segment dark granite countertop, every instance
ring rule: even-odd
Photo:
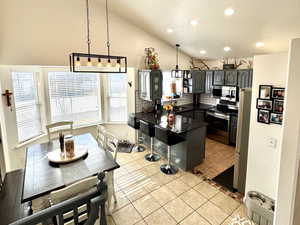
[[[200,104],[196,106],[197,105],[189,104],[184,104],[186,105],[182,105],[175,107],[178,109],[174,112],[177,113],[181,113],[191,111],[205,111],[214,107],[215,107],[214,105],[204,104]]]
[[[132,115],[135,115],[137,119],[146,121],[147,122],[152,124],[157,125],[165,129],[169,129],[171,131],[179,134],[181,133],[185,133],[195,129],[201,128],[208,125],[204,121],[195,119],[181,115],[177,114],[175,116],[174,122],[172,125],[168,124],[167,119],[167,114],[165,113],[160,114],[150,113],[144,113],[140,112],[142,113],[136,113]]]

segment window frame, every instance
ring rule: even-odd
[[[105,93],[105,99],[106,105],[105,103],[106,111],[106,123],[111,124],[123,124],[127,123],[128,107],[128,91],[127,89],[128,75],[123,74],[121,75],[126,76],[126,96],[124,97],[114,97],[110,96],[109,78],[110,75],[113,76],[116,74],[106,74],[105,77],[105,82],[102,82],[106,84]],[[124,98],[126,102],[126,110],[125,115],[126,113],[126,119],[124,120],[115,121],[111,121],[109,116],[110,114],[110,98]]]
[[[16,138],[17,143],[20,144],[24,143],[41,136],[44,135],[46,130],[45,125],[45,112],[43,108],[43,102],[42,100],[44,99],[42,89],[43,91],[42,85],[41,87],[42,82],[41,77],[41,72],[40,67],[32,66],[15,66],[9,68],[9,78],[11,83],[11,87],[12,91],[14,90],[13,83],[13,79],[12,74],[15,73],[23,73],[21,72],[27,73],[25,72],[33,73],[36,84],[37,91],[36,89],[37,95],[40,114],[41,131],[42,132],[29,138],[24,140],[19,141],[19,135],[18,131],[17,118],[16,108],[14,96],[13,98],[11,108],[12,106],[12,111],[14,111],[14,115],[15,127],[17,133]]]

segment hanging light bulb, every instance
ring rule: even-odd
[[[88,59],[87,66],[92,66],[91,58],[89,56]]]
[[[101,58],[98,58],[98,65],[96,66],[101,67],[103,66],[101,60]]]
[[[81,66],[80,57],[77,57],[76,60],[75,66]]]
[[[119,68],[120,68],[121,64],[120,66],[121,63],[121,60],[119,59],[117,59],[116,67]]]
[[[105,66],[110,67],[111,67],[111,60],[109,59],[108,58],[107,65]]]

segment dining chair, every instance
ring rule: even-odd
[[[51,134],[55,133],[60,132],[71,134],[73,134],[73,121],[60,121],[62,122],[58,122],[46,125],[47,132],[48,138],[49,142],[50,141],[55,138],[51,138]]]
[[[96,139],[98,143],[98,145],[104,149],[106,149],[106,128],[102,125],[97,125],[97,134]]]
[[[50,193],[50,203],[51,207],[67,200],[73,197],[82,193],[84,193],[90,190],[97,185],[98,180],[97,176],[93,176],[77,182],[73,184],[62,189],[57,190]],[[83,221],[87,220],[88,216],[87,214],[88,208],[86,204],[83,204],[77,208],[78,220],[79,224]],[[66,225],[73,224],[74,216],[74,211],[69,211],[65,213],[64,212],[63,217],[64,223],[62,224]],[[55,221],[59,221],[59,217],[57,216]]]
[[[79,182],[69,186],[68,187],[52,193],[52,200],[57,204],[54,204],[50,207],[23,218],[12,223],[9,225],[19,225],[52,224],[52,219],[57,217],[57,221],[55,221],[58,225],[75,224],[94,225],[99,217],[99,211],[100,213],[100,219],[99,221],[100,225],[107,225],[105,209],[105,203],[107,199],[107,186],[104,180],[105,174],[100,172],[97,177],[88,178],[84,181]],[[83,206],[83,204],[86,208],[86,212],[80,214],[79,208]],[[66,215],[72,215],[69,221],[66,222]],[[69,197],[64,197],[66,193]],[[97,180],[96,185],[94,182]]]
[[[114,135],[107,131],[105,127],[101,125],[97,125],[97,137],[96,139],[100,148],[101,146],[107,153],[111,154],[113,160],[117,161],[117,157],[119,141]],[[111,203],[113,197],[115,204],[117,201],[116,195],[115,193],[114,176],[114,171],[110,171],[106,173],[106,181],[108,188],[108,195],[107,204],[108,214],[111,214]]]

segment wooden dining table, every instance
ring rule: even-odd
[[[53,164],[49,162],[47,155],[50,152],[59,148],[59,144],[58,140],[51,141],[46,143],[32,145],[27,148],[25,170],[25,175],[23,184],[22,203],[31,201],[44,195],[48,194],[52,191],[65,187],[75,182],[97,174],[100,172],[111,171],[120,167],[117,162],[113,159],[111,153],[99,147],[96,140],[90,133],[74,136],[75,148],[80,145],[88,147],[88,153],[85,157],[73,162],[65,164]]]

